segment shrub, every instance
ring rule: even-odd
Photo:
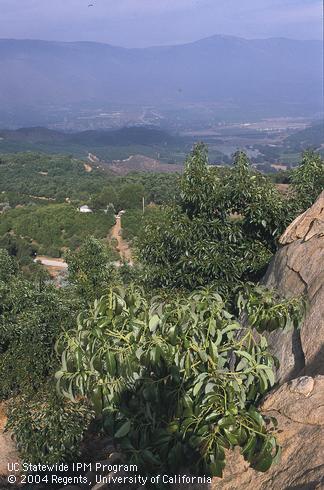
[[[143,265],[146,280],[151,287],[163,287],[193,289],[197,287],[214,284],[222,291],[230,292],[238,281],[256,281],[261,278],[276,248],[276,239],[283,230],[287,220],[286,203],[269,180],[250,167],[247,157],[242,153],[236,153],[234,160],[234,168],[221,173],[208,165],[207,152],[204,146],[197,145],[187,160],[185,171],[180,184],[181,191],[179,205],[168,206],[160,215],[160,222],[148,221],[138,240],[139,258]]]
[[[4,249],[0,249],[0,281],[8,281],[13,276],[17,273],[18,269],[17,265],[13,258],[9,256],[8,252]]]
[[[273,369],[275,361],[268,351],[266,339],[260,334],[256,337],[251,328],[244,329],[226,309],[223,301],[217,293],[207,290],[199,290],[188,297],[162,303],[157,297],[150,304],[139,290],[113,290],[96,302],[87,317],[79,316],[77,327],[63,335],[56,348],[62,356],[62,368],[56,375],[61,392],[72,400],[79,396],[86,396],[91,402],[106,431],[113,436],[131,462],[145,472],[177,471],[183,465],[189,466],[198,473],[221,476],[225,463],[225,449],[240,446],[243,455],[256,470],[266,471],[278,455],[279,448],[271,430],[271,421],[259,413],[256,403],[275,382]]]
[[[312,205],[324,188],[324,162],[321,158],[320,155],[312,151],[305,151],[301,164],[293,171],[291,176],[293,188],[295,192],[296,209],[300,212],[305,210]]]
[[[73,252],[69,251],[66,255],[66,260],[68,264],[68,278],[71,284],[75,285],[77,291],[84,301],[89,301],[102,294],[109,285],[114,277],[114,268],[111,263],[113,257],[109,248],[104,243],[91,236],[87,237],[79,249]]]
[[[56,367],[57,363],[54,352],[54,345],[57,338],[63,328],[68,326],[78,305],[74,298],[68,300],[63,297],[63,293],[50,286],[42,284],[41,288],[18,275],[6,282],[0,282],[0,399],[9,397],[22,391],[26,392],[37,390]]]
[[[40,392],[31,396],[25,395],[12,400],[9,407],[9,414],[6,429],[12,430],[22,457],[25,461],[36,464],[41,463],[53,464],[65,461],[72,461],[80,456],[81,441],[93,415],[89,407],[83,402],[74,403],[64,400],[56,395],[53,389],[45,387]]]

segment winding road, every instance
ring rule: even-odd
[[[116,216],[116,222],[111,231],[111,237],[115,239],[117,243],[116,249],[120,256],[122,260],[127,262],[130,264],[128,265],[133,265],[132,256],[130,248],[128,244],[122,237],[122,233],[121,218],[125,211],[120,211]]]

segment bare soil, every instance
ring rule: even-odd
[[[116,240],[117,244],[116,249],[120,256],[123,261],[127,261],[131,266],[133,264],[131,251],[129,245],[122,237],[122,227],[121,223],[122,213],[118,213],[116,217],[116,222],[114,226],[112,227],[111,232],[111,237]]]

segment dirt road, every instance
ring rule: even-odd
[[[124,213],[121,210],[116,216],[116,223],[113,227],[111,231],[111,235],[117,242],[116,250],[117,250],[122,260],[126,261],[131,265],[133,264],[131,251],[129,246],[127,242],[122,238],[122,231],[121,218]]]
[[[53,267],[61,269],[67,269],[68,266],[66,262],[63,261],[65,260],[59,259],[60,258],[54,259],[49,257],[43,256],[37,256],[35,260],[37,263],[37,261],[41,262],[42,265],[49,267]]]

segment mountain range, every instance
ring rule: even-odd
[[[58,42],[31,40],[0,39],[0,127],[46,123],[46,114],[58,112],[60,118],[70,111],[88,108],[151,106],[161,109],[166,107],[183,108],[192,105],[222,108],[263,117],[297,115],[312,115],[322,110],[322,43],[318,41],[302,41],[279,38],[249,40],[228,36],[215,36],[184,45],[129,49],[91,42]]]

